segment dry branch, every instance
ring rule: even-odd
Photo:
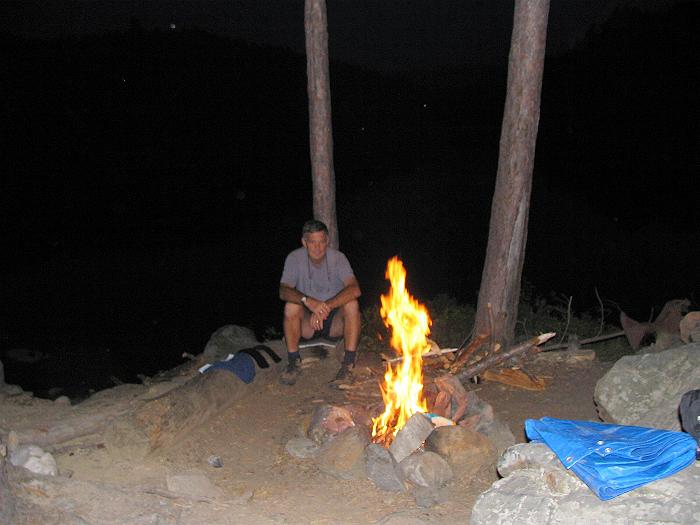
[[[589,338],[578,341],[579,345],[589,344],[623,336],[625,335],[625,331],[620,331],[609,334],[601,335],[594,337]],[[540,351],[544,352],[558,349],[569,348],[570,344],[556,344],[542,347]]]
[[[532,350],[540,351],[538,346],[546,342],[557,334],[551,332],[537,336],[512,347],[505,351],[490,355],[468,366],[456,375],[459,379],[463,381],[480,374],[498,364],[512,358],[523,355]]]
[[[449,369],[450,373],[454,374],[463,368],[468,359],[473,355],[475,351],[479,349],[489,336],[489,334],[478,334],[469,344],[457,357]]]
[[[436,357],[456,352],[460,349],[458,348],[447,348],[434,351],[432,350],[428,352],[421,355],[421,358],[424,359],[430,357]],[[403,356],[393,357],[395,358],[390,358],[384,354],[381,354],[384,361],[391,363],[396,362],[403,360]]]

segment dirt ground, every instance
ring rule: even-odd
[[[411,495],[381,491],[370,480],[344,481],[320,472],[312,460],[295,459],[284,450],[289,439],[299,435],[301,424],[319,403],[346,404],[345,392],[328,387],[338,365],[333,359],[326,359],[306,368],[296,386],[284,386],[275,381],[249,385],[250,393],[167,449],[143,455],[143,442],[131,441],[128,432],[112,442],[121,446],[102,446],[98,435],[95,446],[59,450],[55,454],[60,473],[58,478],[32,478],[14,470],[9,479],[20,495],[20,523],[143,524],[268,524],[467,523],[476,497],[496,479],[493,470],[484,470],[475,479],[453,481],[445,488],[446,502],[428,509],[419,508]],[[529,391],[489,382],[468,385],[485,401],[491,404],[497,417],[507,422],[518,441],[524,441],[524,419],[547,416],[583,420],[598,419],[592,397],[596,382],[612,365],[594,360],[562,361],[549,359],[531,363],[529,370],[551,382],[544,391]],[[0,428],[5,430],[57,418],[76,407],[60,407],[49,401],[15,396],[0,398]],[[167,475],[194,471],[204,473],[224,495],[216,498],[176,497],[166,488]],[[103,404],[142,392],[143,385],[124,386],[100,393]],[[382,373],[382,365],[375,356],[364,356],[359,364]],[[207,461],[212,454],[220,457],[224,466],[215,469]],[[118,425],[109,432],[120,433]]]

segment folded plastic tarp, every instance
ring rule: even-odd
[[[545,417],[539,420],[525,420],[526,435],[531,441],[545,443],[555,453],[566,468],[571,470],[602,500],[608,500],[653,481],[669,476],[689,466],[695,459],[696,442],[689,434],[659,429],[550,418]]]

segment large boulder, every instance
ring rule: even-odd
[[[499,462],[498,469],[503,478],[495,483],[477,499],[470,520],[471,525],[531,525],[601,523],[608,525],[645,524],[697,524],[700,513],[700,500],[696,497],[700,490],[700,462],[696,463],[672,476],[656,481],[607,501],[601,501],[577,476],[566,470],[546,444],[517,444],[507,450]]]
[[[254,332],[250,329],[245,327],[234,325],[225,325],[214,332],[210,338],[203,352],[204,357],[209,361],[217,360],[226,358],[228,354],[232,354],[242,349],[253,347],[259,344]]]
[[[609,372],[597,382],[594,394],[600,416],[604,421],[628,425],[644,426],[674,430],[681,430],[678,408],[681,396],[687,391],[700,388],[700,343],[693,343],[672,348],[661,352],[625,356],[618,360]]]

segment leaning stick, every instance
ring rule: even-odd
[[[460,370],[464,366],[467,361],[482,345],[490,336],[489,334],[478,334],[462,352],[457,357],[450,367],[449,369],[450,373],[454,374]]]
[[[470,365],[455,376],[461,380],[467,380],[500,363],[534,349],[540,351],[537,347],[554,337],[556,333],[550,332],[534,337],[515,346],[503,352],[492,354]]]
[[[624,331],[620,331],[609,334],[601,335],[578,341],[580,345],[588,344],[602,341],[619,337],[626,335]],[[568,348],[571,345],[563,343],[565,344],[558,344],[545,346],[540,349],[541,351],[546,352],[552,350]]]

